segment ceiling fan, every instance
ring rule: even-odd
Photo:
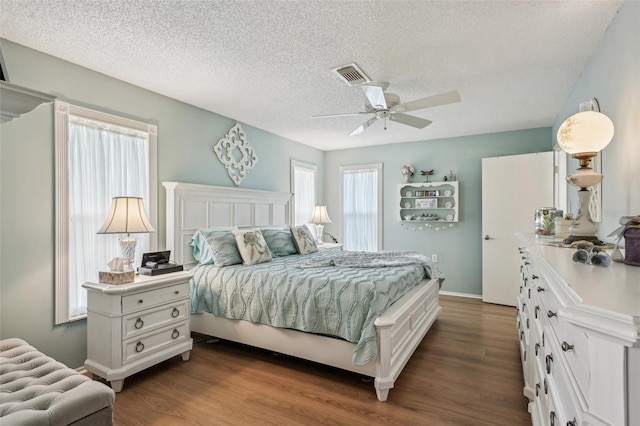
[[[396,122],[420,129],[425,127],[432,123],[432,121],[410,115],[404,114],[406,112],[458,102],[462,99],[457,91],[452,91],[415,100],[410,102],[400,103],[400,99],[398,95],[384,92],[390,84],[386,82],[379,82],[375,83],[366,83],[361,85],[366,97],[365,107],[365,111],[349,113],[344,113],[312,116],[312,118],[323,118],[360,115],[374,115],[348,135],[353,136],[360,134],[377,120],[384,120],[384,128],[387,129],[386,123],[387,119]]]

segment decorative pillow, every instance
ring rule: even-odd
[[[272,255],[263,236],[261,231],[257,228],[252,230],[236,230],[232,231],[236,241],[238,249],[242,258],[242,263],[247,266],[265,262],[272,261]]]
[[[317,251],[317,247],[316,242],[311,232],[305,224],[301,226],[295,226],[291,227],[291,231],[293,236],[293,240],[296,246],[299,253],[304,255],[313,252]]]
[[[293,241],[291,230],[288,226],[286,227],[281,227],[261,228],[261,231],[268,247],[273,255],[277,257],[290,255],[298,253]]]
[[[217,231],[203,232],[203,236],[208,244],[210,246],[214,265],[222,267],[242,263],[242,259],[237,246],[235,238],[231,231],[227,230],[228,231]]]
[[[200,229],[195,232],[189,243],[193,248],[193,256],[201,265],[214,263],[213,252],[209,244],[206,240],[203,234],[215,231],[231,231],[238,228],[234,226],[229,227],[217,227]]]

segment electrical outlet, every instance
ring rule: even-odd
[[[432,254],[432,261],[433,263],[437,263],[438,261],[438,255],[436,254]]]

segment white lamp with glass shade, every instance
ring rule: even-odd
[[[599,112],[599,106],[595,98],[589,101],[589,107],[593,110],[580,112],[566,119],[559,128],[557,135],[558,144],[565,151],[580,161],[580,168],[573,174],[567,177],[568,183],[581,188],[578,192],[579,208],[577,217],[569,229],[571,235],[562,242],[568,244],[583,240],[599,245],[604,244],[595,235],[597,231],[597,227],[593,222],[589,208],[590,192],[587,188],[601,182],[603,178],[602,174],[594,172],[590,165],[591,159],[607,146],[613,138],[614,128],[612,121],[605,115]]]
[[[100,234],[128,234],[119,240],[124,259],[127,259],[129,268],[133,269],[132,265],[134,261],[137,241],[136,237],[131,237],[131,234],[156,232],[149,221],[146,214],[142,198],[136,197],[113,197],[112,202],[111,209],[105,222],[97,233]]]
[[[314,206],[312,216],[309,222],[316,224],[316,239],[318,244],[322,244],[322,237],[324,225],[326,223],[331,223],[331,219],[329,218],[326,206],[322,205],[320,206]]]

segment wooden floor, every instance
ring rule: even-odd
[[[487,304],[475,299],[441,296],[442,313],[417,350],[390,392],[387,402],[378,402],[372,383],[359,375],[224,341],[208,344],[206,336],[194,335],[194,345],[190,361],[183,362],[177,357],[127,378],[122,392],[117,395],[115,405],[115,425],[297,425],[324,424],[347,425],[531,425],[526,399],[522,394],[523,381],[515,322],[515,308]]]

